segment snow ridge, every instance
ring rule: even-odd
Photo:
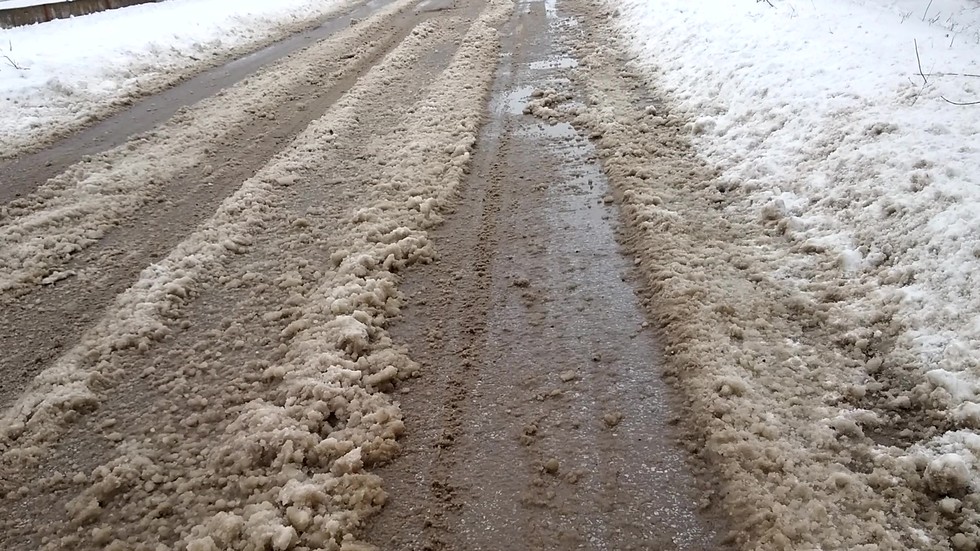
[[[11,156],[19,150],[67,133],[114,109],[127,105],[137,98],[163,89],[185,76],[215,63],[235,53],[276,38],[299,26],[343,8],[348,0],[283,0],[272,2],[257,0],[237,0],[232,6],[224,0],[168,0],[35,25],[0,30],[0,158]]]
[[[387,500],[380,478],[370,472],[371,466],[394,457],[404,425],[391,389],[414,373],[415,365],[387,335],[384,325],[399,311],[398,272],[436,256],[425,230],[440,222],[439,211],[448,207],[466,171],[482,117],[500,45],[495,27],[509,14],[511,2],[492,1],[474,22],[451,17],[419,24],[406,40],[361,78],[351,91],[222,204],[212,218],[159,262],[147,268],[81,343],[38,377],[33,386],[0,420],[0,473],[16,473],[45,458],[71,420],[102,405],[106,389],[127,384],[137,377],[158,377],[168,395],[188,404],[179,424],[151,434],[112,433],[118,452],[110,461],[70,477],[85,488],[67,504],[71,525],[47,535],[44,550],[89,545],[111,550],[167,547],[163,541],[191,551],[266,549],[373,550],[356,539],[355,532]],[[238,366],[207,350],[209,339],[230,343],[244,338],[233,322],[202,337],[201,350],[171,350],[169,354],[187,365],[171,373],[156,373],[152,364],[138,374],[126,371],[126,355],[165,347],[172,334],[186,330],[183,313],[200,293],[249,288],[248,300],[272,309],[261,314],[262,324],[282,325],[275,345],[277,362],[250,360]],[[388,83],[414,75],[433,42],[460,38],[445,29],[470,27],[447,67],[422,89],[422,96],[388,133],[378,133],[371,143],[347,143],[345,136]],[[349,152],[346,147],[365,155],[363,168],[379,180],[329,183],[325,175],[336,169],[324,160]],[[321,199],[325,189],[362,198],[359,209],[327,213],[334,205],[309,205],[307,196],[292,197],[293,190],[316,190]],[[296,257],[289,252],[297,239],[331,248],[325,262]],[[24,498],[63,479],[58,472],[33,488],[1,486],[9,499]],[[219,391],[191,384],[204,373],[230,368],[234,379],[218,379]],[[132,522],[120,523],[108,513],[123,500],[125,514],[137,512]],[[294,219],[289,201],[298,201],[307,211],[306,217]],[[288,62],[293,71],[310,63],[303,56]],[[194,430],[200,425],[224,427],[218,434]],[[284,296],[284,302],[269,305],[267,296]]]

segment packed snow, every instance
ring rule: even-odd
[[[330,13],[347,4],[349,0],[243,0],[230,3],[224,0],[169,0],[161,3],[151,3],[34,25],[0,30],[0,157],[7,156],[34,142],[67,132],[118,106],[177,81],[186,74],[214,63],[237,51],[282,35],[287,29]]]
[[[375,549],[355,539],[356,533],[387,499],[381,479],[371,470],[395,455],[404,425],[392,390],[415,371],[415,363],[387,336],[386,325],[400,307],[399,272],[436,255],[426,230],[438,223],[466,173],[501,47],[496,29],[513,7],[509,0],[494,0],[465,27],[452,17],[423,21],[361,75],[362,64],[412,5],[406,0],[379,9],[374,16],[186,110],[152,134],[89,159],[3,214],[5,250],[34,250],[38,238],[57,248],[69,244],[62,258],[47,257],[41,270],[50,272],[92,241],[79,242],[70,228],[123,219],[158,192],[149,180],[178,178],[169,167],[195,161],[212,140],[235,135],[230,126],[246,124],[242,112],[267,110],[328,69],[332,78],[357,77],[351,88],[222,202],[213,215],[163,257],[147,266],[95,324],[36,378],[18,400],[0,414],[0,494],[5,512],[59,489],[70,522],[30,519],[41,549],[313,549],[353,551]],[[88,432],[72,430],[82,411],[93,436],[113,442],[108,451],[64,455],[60,443]],[[436,44],[460,44],[436,73],[421,72]],[[39,280],[10,276],[22,262],[0,265],[3,279],[26,291]],[[90,203],[96,188],[119,195],[119,202],[103,197],[103,210],[71,207]],[[14,513],[0,515],[4,531],[25,528]],[[128,393],[142,389],[154,397],[130,407]],[[118,179],[114,169],[128,165],[136,172]],[[257,334],[268,330],[274,337],[256,345]],[[382,131],[370,124],[376,118],[390,122]],[[404,103],[380,110],[393,96]],[[62,460],[61,471],[48,468]]]
[[[968,0],[684,1],[607,0],[611,23],[619,30],[639,78],[658,99],[633,119],[629,106],[605,107],[617,94],[597,87],[594,110],[578,118],[595,131],[633,223],[645,240],[636,246],[660,296],[670,348],[697,370],[678,374],[698,405],[711,408],[714,433],[706,444],[730,482],[729,503],[768,509],[743,526],[755,544],[857,548],[875,541],[883,548],[976,549],[980,537],[980,305],[980,69],[980,4]],[[679,168],[669,169],[670,154],[657,167],[631,157],[650,131],[658,126],[677,143],[689,142],[704,167],[677,159]],[[598,53],[584,63],[589,72],[609,61]],[[687,241],[695,232],[729,237]],[[698,318],[703,307],[703,329],[682,318]],[[682,224],[715,224],[716,228],[691,229]],[[643,256],[657,251],[670,265]]]

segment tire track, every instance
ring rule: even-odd
[[[569,125],[535,118],[549,116],[547,88],[561,87],[569,99],[585,91],[569,84],[567,69],[575,64],[556,44],[575,23],[559,19],[554,2],[522,1],[501,31],[507,46],[498,69],[489,116],[456,212],[432,237],[440,252],[439,261],[408,276],[402,286],[410,296],[404,314],[391,329],[392,338],[410,344],[410,355],[420,363],[419,378],[401,404],[409,428],[402,457],[377,472],[392,484],[392,499],[370,525],[371,541],[392,551],[521,549],[720,550],[724,521],[699,509],[705,500],[686,463],[687,456],[673,440],[672,422],[678,405],[662,380],[663,358],[627,278],[635,275],[617,249],[610,207],[603,206],[607,188],[594,148]]]
[[[50,129],[27,146],[27,152],[15,150],[0,152],[0,172],[0,205],[30,193],[40,184],[62,172],[84,156],[98,154],[125,143],[134,135],[149,131],[171,118],[179,109],[190,106],[212,96],[285,57],[313,43],[329,38],[350,26],[353,21],[365,19],[396,0],[355,0],[345,5],[341,5],[319,21],[307,21],[285,25],[279,35],[257,44],[249,44],[221,56],[216,60],[220,65],[208,64],[192,74],[180,74],[177,82],[167,82],[173,76],[158,76],[155,83],[142,83],[156,87],[138,92],[142,97],[122,99],[118,105],[94,107],[107,112],[99,112],[89,117],[97,121],[94,125],[88,120]]]
[[[453,9],[433,12],[318,119],[221,204],[216,213],[118,297],[112,309],[26,391],[0,421],[0,547],[7,549],[256,549],[362,549],[353,533],[386,500],[380,479],[368,470],[397,452],[395,437],[404,429],[397,406],[386,393],[412,374],[413,364],[384,332],[385,320],[398,309],[397,272],[433,257],[424,230],[438,222],[467,166],[498,45],[492,26],[507,10],[507,3],[470,0]]]
[[[852,409],[853,403],[873,393],[851,392],[871,364],[867,346],[855,346],[854,327],[876,329],[841,306],[842,288],[825,283],[826,271],[788,277],[781,272],[793,256],[784,253],[785,237],[746,208],[691,143],[689,120],[673,107],[669,92],[662,90],[656,76],[632,63],[628,48],[619,42],[610,8],[576,0],[567,2],[594,38],[575,47],[583,65],[573,78],[588,94],[587,108],[558,104],[555,109],[592,136],[627,224],[626,241],[644,281],[645,306],[661,328],[668,352],[666,374],[685,399],[685,416],[680,420],[701,470],[718,482],[714,497],[727,513],[730,529],[727,539],[739,549],[798,549],[919,548],[933,533],[908,523],[909,515],[945,517],[938,530],[960,530],[959,510],[939,513],[918,510],[921,477],[904,474],[927,468],[927,459],[908,469],[914,463],[876,446],[871,434],[882,412]],[[902,408],[903,425],[914,426],[917,417]]]
[[[8,294],[0,294],[0,348],[6,352],[0,359],[0,408],[6,407],[45,366],[75,344],[79,335],[99,318],[112,303],[113,298],[132,284],[144,267],[161,258],[215,211],[216,207],[311,122],[321,116],[393,47],[401,42],[417,24],[427,18],[404,3],[397,16],[382,17],[321,45],[306,55],[300,54],[294,64],[310,58],[317,60],[311,72],[296,80],[289,89],[275,91],[276,101],[263,105],[246,105],[241,108],[251,114],[224,134],[213,135],[190,146],[203,152],[199,162],[172,176],[149,171],[141,177],[159,180],[151,198],[104,231],[102,237],[82,251],[71,255],[57,273],[65,277],[49,284],[25,286]],[[125,151],[120,155],[109,154],[106,163],[109,167],[128,162]],[[167,141],[167,129],[156,134]],[[189,124],[196,124],[191,114]]]

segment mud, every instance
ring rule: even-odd
[[[402,318],[390,328],[393,339],[409,344],[409,355],[421,364],[418,378],[399,400],[408,426],[402,457],[378,472],[391,483],[391,500],[368,529],[370,541],[386,549],[501,549],[518,542],[523,549],[721,549],[724,518],[708,506],[690,473],[687,458],[670,436],[679,410],[662,378],[661,343],[647,322],[633,289],[633,266],[617,246],[618,213],[591,143],[566,123],[551,124],[524,112],[539,91],[568,81],[566,70],[578,65],[556,43],[569,23],[552,4],[522,1],[503,30],[505,49],[473,169],[463,188],[457,211],[432,235],[441,259],[408,275],[401,286],[409,296]]]
[[[699,455],[699,470],[720,483],[719,492],[705,495],[718,499],[730,516],[731,541],[743,549],[969,549],[977,546],[977,494],[965,489],[967,467],[953,457],[930,458],[908,442],[947,429],[928,403],[894,396],[908,388],[909,355],[893,344],[904,330],[892,304],[882,304],[871,313],[861,312],[868,289],[841,271],[829,251],[791,246],[781,227],[738,191],[739,182],[723,181],[711,155],[694,147],[696,126],[661,88],[658,70],[635,63],[614,29],[615,7],[570,0],[563,5],[583,17],[579,40],[571,42],[580,60],[572,81],[588,90],[584,103],[569,102],[563,86],[542,92],[531,111],[553,120],[567,121],[591,135],[627,222],[626,243],[643,277],[644,303],[664,334],[667,377],[687,400],[682,424],[688,448]],[[919,394],[932,390],[922,384]]]
[[[270,64],[190,107],[160,96],[174,116],[129,140],[123,123],[107,144],[120,145],[74,162],[79,149],[52,157],[51,177],[7,202],[0,213],[0,484],[0,545],[3,549],[218,550],[502,549],[724,549],[729,520],[707,499],[714,485],[693,475],[678,422],[684,410],[662,378],[670,364],[634,290],[646,275],[619,248],[620,211],[588,134],[565,122],[559,110],[584,106],[587,89],[570,78],[581,62],[565,41],[580,40],[577,24],[555,2],[495,0],[399,0],[329,37]]]
[[[87,155],[97,154],[122,144],[131,137],[151,130],[169,119],[182,108],[191,106],[218,93],[291,54],[332,36],[390,4],[393,0],[355,0],[341,7],[321,21],[296,23],[287,26],[267,44],[246,45],[210,62],[205,61],[195,73],[173,76],[171,81],[162,80],[146,89],[143,96],[125,99],[121,104],[100,106],[88,119],[88,125],[80,127],[78,122],[64,127],[54,127],[43,130],[45,137],[36,138],[27,148],[10,148],[0,156],[0,173],[5,177],[0,182],[0,204],[26,193]]]
[[[102,230],[103,237],[56,268],[62,279],[0,296],[0,347],[6,352],[0,359],[0,406],[6,406],[45,365],[75,343],[79,333],[111,307],[112,298],[132,284],[145,266],[161,258],[214,212],[216,207],[344,94],[395,45],[399,43],[424,17],[407,9],[404,19],[366,25],[366,30],[319,45],[309,53],[324,60],[309,74],[294,79],[273,78],[274,83],[288,86],[268,92],[254,91],[267,96],[265,102],[245,106],[245,117],[238,124],[201,139],[194,133],[182,153],[196,152],[201,158],[177,173],[165,172],[178,163],[171,159],[164,168],[151,167],[137,176],[157,183],[151,199]],[[202,119],[231,107],[219,97],[195,118]],[[180,143],[180,136],[163,129],[156,134],[161,142]],[[98,161],[111,166],[127,153],[117,151]],[[164,104],[175,100],[179,108],[182,101],[166,95],[148,100]],[[348,52],[357,47],[358,56],[348,57]],[[115,139],[123,139],[128,133],[122,129]],[[197,122],[192,118],[186,126],[193,128]],[[293,65],[305,63],[300,57]],[[51,274],[46,270],[39,280]]]
[[[77,343],[49,362],[4,411],[0,428],[0,503],[3,549],[358,549],[358,530],[387,500],[382,481],[369,470],[398,452],[396,438],[405,428],[387,391],[414,372],[414,365],[385,334],[386,319],[398,312],[397,272],[434,256],[423,229],[436,223],[468,159],[496,57],[497,38],[492,26],[507,11],[504,3],[475,1],[401,20],[409,32],[392,32],[386,21],[415,7],[409,2],[364,24],[388,37],[387,49],[340,98],[217,205],[214,212],[161,258],[147,265],[90,326],[77,328]],[[17,287],[17,296],[30,296],[46,285]],[[124,152],[116,152],[118,165],[134,161]],[[344,39],[363,41],[355,27]],[[100,262],[86,267],[98,275]]]

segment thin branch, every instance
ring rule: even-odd
[[[926,73],[926,76],[931,77],[941,77],[952,76],[961,77],[980,78],[980,74],[962,73],[953,73],[937,72],[935,73]]]
[[[5,55],[2,56],[8,61],[8,62],[12,67],[18,70],[26,70],[26,68],[18,66],[9,56]]]
[[[939,96],[945,101],[953,105],[959,106],[963,106],[980,105],[980,101],[964,102],[957,102],[950,100],[943,96]]]
[[[922,17],[922,21],[924,22],[928,13],[929,10],[933,2],[933,0],[930,0],[928,4]]]
[[[917,45],[917,40],[914,39],[914,45],[919,74],[922,78],[924,82],[923,85],[928,85],[928,79],[924,73],[921,65],[921,61]]]

